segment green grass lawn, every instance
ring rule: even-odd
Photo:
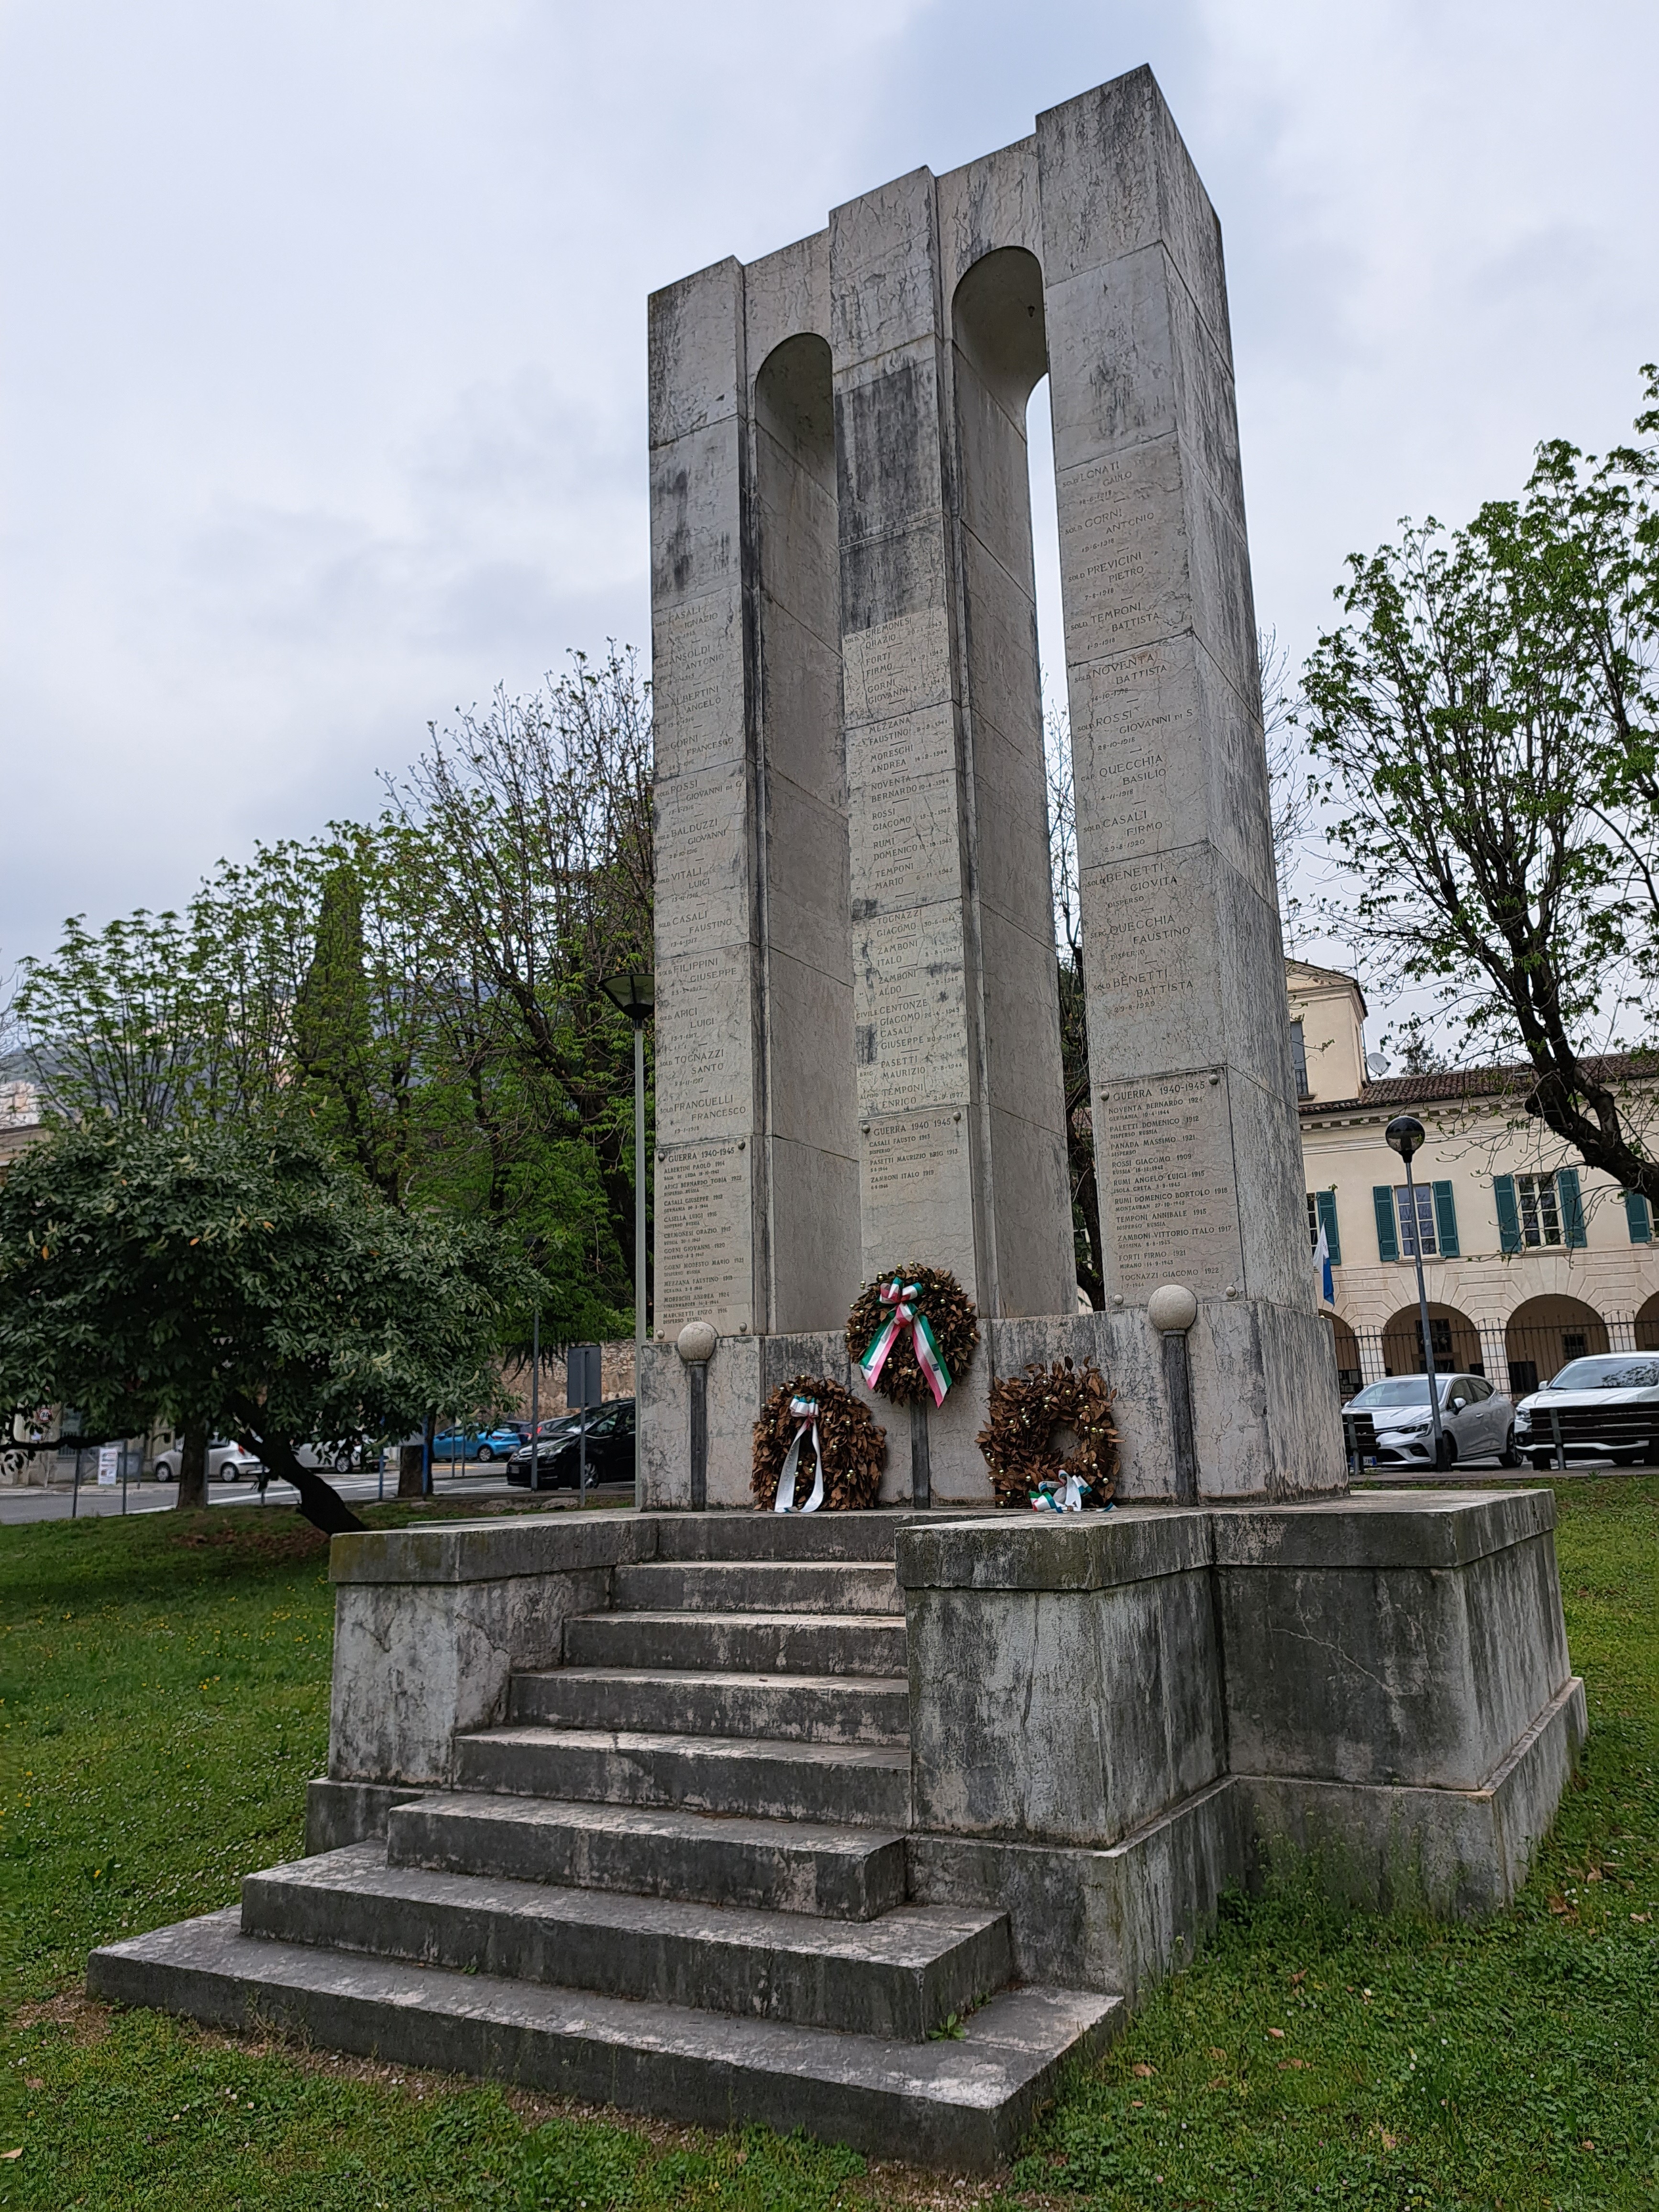
[[[324,1544],[289,1515],[246,1509],[11,1528],[0,1534],[0,1888],[4,1916],[0,2206],[127,2208],[776,2208],[917,2203],[1132,2207],[1655,2207],[1659,2191],[1659,1478],[1563,1485],[1558,1540],[1573,1659],[1589,1686],[1590,1750],[1534,1880],[1514,1911],[1474,1928],[1338,1915],[1296,1889],[1231,1907],[1198,1963],[1158,1993],[1110,2054],[1077,2074],[1001,2191],[920,2177],[802,2141],[623,2124],[541,2100],[107,2010],[81,1994],[85,1954],[96,1943],[234,1900],[242,1872],[299,1853],[305,1779],[325,1765],[331,1613]]]

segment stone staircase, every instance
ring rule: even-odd
[[[994,1909],[906,1902],[909,1781],[905,1622],[892,1565],[897,1516],[798,1519],[665,1516],[654,1561],[615,1569],[612,1607],[567,1621],[562,1667],[514,1677],[505,1723],[457,1741],[455,1785],[394,1806],[384,1842],[356,1844],[246,1878],[240,1906],[95,1953],[88,1976],[94,1993],[229,2025],[267,2021],[392,2063],[460,2070],[709,2125],[753,2119],[916,2161],[984,2170],[1007,2154],[1053,2086],[1061,2060],[1114,2032],[1123,2001],[1093,1991],[1016,1985],[1007,1917]]]

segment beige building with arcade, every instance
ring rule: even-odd
[[[1364,996],[1353,977],[1300,962],[1286,961],[1311,1245],[1323,1225],[1332,1256],[1338,1368],[1348,1389],[1385,1374],[1417,1371],[1423,1366],[1416,1302],[1414,1237],[1421,1244],[1437,1364],[1482,1373],[1520,1395],[1582,1352],[1659,1346],[1659,1253],[1648,1202],[1581,1163],[1526,1110],[1515,1070],[1455,1070],[1373,1079],[1365,1072]],[[1417,1187],[1414,1216],[1401,1164],[1383,1138],[1388,1121],[1403,1111],[1417,1115],[1428,1134],[1413,1164]]]

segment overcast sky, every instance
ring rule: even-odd
[[[643,304],[650,289],[730,252],[750,259],[823,225],[829,207],[923,162],[941,172],[1029,132],[1036,112],[1146,60],[1154,67],[1224,226],[1258,609],[1300,658],[1327,617],[1343,556],[1428,509],[1451,521],[1519,484],[1541,435],[1602,447],[1628,430],[1642,362],[1659,356],[1652,216],[1659,199],[1659,13],[1648,0],[1170,0],[1126,6],[859,0],[816,10],[728,0],[678,6],[474,0],[0,0],[0,965],[51,947],[62,915],[179,903],[215,860],[377,805],[376,772],[409,761],[430,718],[539,678],[569,647],[647,641]]]

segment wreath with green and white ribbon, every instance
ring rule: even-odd
[[[988,1464],[999,1505],[1066,1512],[1105,1506],[1111,1498],[1116,1484],[1120,1446],[1111,1412],[1114,1393],[1095,1363],[1086,1359],[1079,1369],[1070,1358],[1048,1365],[1036,1362],[1022,1376],[999,1379],[989,1393],[989,1420],[976,1438]],[[1055,1439],[1059,1431],[1069,1438],[1063,1449]]]
[[[857,1510],[875,1505],[887,1449],[886,1436],[865,1404],[846,1389],[826,1377],[802,1375],[772,1393],[754,1427],[751,1490],[760,1510],[781,1512]]]
[[[951,1387],[965,1375],[979,1338],[975,1307],[957,1279],[946,1271],[908,1266],[888,1272],[866,1286],[850,1310],[847,1330],[848,1349],[869,1389],[897,1404],[910,1403],[929,1395],[941,1407]]]

